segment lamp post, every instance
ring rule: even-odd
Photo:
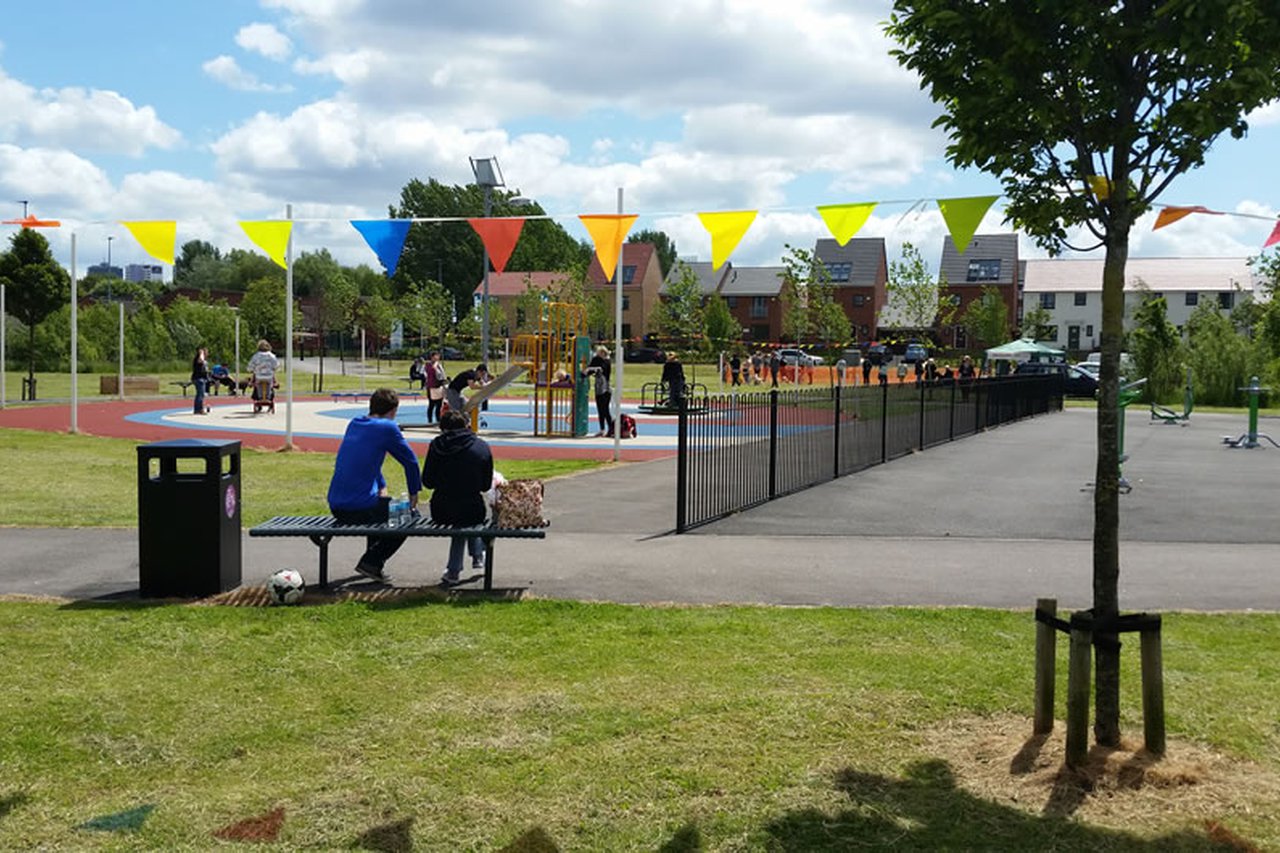
[[[111,284],[112,273],[111,275],[111,244],[115,237],[110,234],[107,238],[106,275],[108,280],[108,291],[107,298],[109,303],[112,299]]]
[[[486,219],[491,214],[493,188],[505,186],[498,161],[495,157],[481,159],[469,158],[476,184],[484,189],[484,198],[483,215]],[[489,352],[489,257],[486,245],[483,250],[482,316],[481,343],[482,352],[481,361],[487,363]]]

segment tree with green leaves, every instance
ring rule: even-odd
[[[825,264],[812,251],[787,244],[782,261],[784,268],[779,298],[783,306],[782,332],[784,337],[799,342],[814,337],[826,346],[848,341],[852,333],[852,328],[847,316],[835,300],[835,288]]]
[[[655,330],[664,337],[672,339],[682,346],[688,346],[700,338],[704,330],[702,289],[696,273],[686,264],[677,262],[676,277],[669,282],[664,300],[660,300],[652,316]]]
[[[1193,371],[1196,400],[1211,405],[1240,405],[1243,395],[1238,389],[1246,383],[1254,366],[1249,341],[1240,334],[1228,315],[1212,302],[1202,302],[1192,313],[1186,324],[1188,361]]]
[[[28,377],[34,387],[36,326],[48,316],[70,301],[70,276],[53,257],[46,238],[33,229],[22,228],[11,236],[9,250],[0,255],[0,283],[6,286],[7,311],[23,323],[28,335],[27,347]]]
[[[410,282],[407,289],[397,302],[397,312],[418,334],[420,348],[424,349],[441,339],[452,323],[453,315],[453,302],[451,297],[437,281],[430,280],[423,282]]]
[[[311,252],[303,252],[293,265],[295,295],[311,295],[317,299],[313,330],[318,336],[319,345],[317,390],[324,392],[324,364],[329,333],[349,327],[352,322],[356,305],[360,297],[356,285],[348,278],[345,269],[333,259],[327,249]]]
[[[711,352],[720,352],[735,344],[741,335],[741,328],[731,312],[725,299],[719,293],[712,293],[707,297],[703,311],[705,334]]]
[[[1021,332],[1023,338],[1028,338],[1039,341],[1049,340],[1054,327],[1052,315],[1050,311],[1037,303],[1034,307],[1024,310]]]
[[[255,339],[265,339],[278,345],[282,351],[285,346],[285,281],[271,277],[251,282],[240,304],[242,330]],[[293,328],[298,329],[302,328],[301,313],[294,302]]]
[[[888,276],[886,287],[889,303],[900,316],[903,324],[906,328],[918,330],[932,329],[935,325],[949,325],[957,310],[947,291],[947,282],[944,275],[934,276],[919,249],[909,242],[903,242],[900,258],[889,263]]]
[[[664,281],[677,260],[678,256],[675,242],[664,231],[653,229],[645,229],[629,235],[626,242],[635,244],[646,243],[654,245],[659,262],[661,274]]]
[[[198,260],[207,259],[218,263],[222,260],[220,250],[211,243],[201,240],[192,240],[184,243],[181,247],[174,264],[174,282],[177,287],[201,287],[201,285],[188,281],[188,277],[192,275]]]
[[[1183,386],[1183,359],[1181,338],[1176,327],[1168,320],[1166,299],[1154,294],[1144,288],[1143,299],[1134,311],[1133,324],[1128,337],[1128,348],[1138,375],[1148,379],[1142,390],[1145,402],[1165,403],[1178,396]]]
[[[984,285],[981,290],[979,298],[970,302],[960,320],[961,324],[972,338],[987,348],[1000,345],[1006,341],[1009,327],[1008,310],[1003,297],[996,286]]]
[[[950,0],[896,0],[886,31],[901,46],[892,53],[901,64],[917,73],[943,114],[934,122],[949,134],[948,159],[958,168],[975,167],[1002,179],[1008,219],[1053,254],[1068,246],[1073,228],[1105,249],[1093,541],[1093,613],[1103,625],[1118,617],[1119,538],[1118,397],[1119,362],[1124,332],[1124,275],[1132,227],[1179,175],[1202,165],[1210,146],[1225,131],[1238,138],[1247,132],[1246,114],[1280,97],[1280,19],[1271,0],[1122,0],[1101,4],[1087,0],[1046,0],[1032,4],[1003,0],[958,6]],[[1103,630],[1097,650],[1095,739],[1105,747],[1119,744],[1119,657],[1116,636]]]

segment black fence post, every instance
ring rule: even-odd
[[[887,434],[888,412],[888,384],[886,383],[880,386],[882,391],[881,426],[881,463],[887,462],[888,458],[887,453]]]
[[[779,391],[771,388],[770,393],[769,457],[768,494],[769,499],[775,498],[777,494],[778,427],[778,403]]]
[[[837,384],[834,389],[835,400],[834,411],[834,431],[833,478],[838,478],[841,473],[841,436],[842,384]]]
[[[954,442],[955,436],[955,423],[956,401],[956,380],[952,379],[950,386],[949,421],[949,440]]]
[[[676,527],[677,533],[683,533],[687,529],[688,461],[689,444],[688,437],[688,411],[686,402],[682,397],[679,402],[678,426],[677,466]]]
[[[918,383],[919,395],[918,433],[919,435],[918,444],[919,450],[924,450],[926,445],[925,438],[925,383]]]

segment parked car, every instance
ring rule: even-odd
[[[623,355],[624,362],[633,363],[664,363],[666,356],[664,351],[655,347],[639,346],[625,351]]]
[[[929,358],[927,349],[924,345],[916,342],[912,342],[907,344],[903,357],[903,361],[910,364],[920,361],[925,361]]]
[[[892,360],[892,355],[887,345],[876,343],[870,345],[867,350],[866,358],[872,365],[877,366],[883,363],[890,363]]]
[[[823,364],[824,360],[822,357],[810,354],[798,349],[792,348],[782,348],[778,352],[783,364],[788,365],[798,365],[804,367],[811,367]]]
[[[1076,365],[1069,365],[1064,362],[1025,362],[1018,365],[1013,375],[1046,375],[1057,374],[1063,376],[1065,384],[1064,391],[1065,396],[1072,397],[1095,398],[1098,386],[1098,379]]]

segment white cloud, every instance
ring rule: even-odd
[[[179,132],[160,120],[152,106],[137,107],[128,99],[113,91],[72,87],[38,90],[11,77],[0,69],[0,136],[11,142],[117,153],[138,156],[151,147],[172,148],[182,140]]]
[[[1257,109],[1250,113],[1246,117],[1250,127],[1259,127],[1280,124],[1280,99]]]
[[[256,53],[273,60],[284,61],[292,52],[292,41],[273,25],[264,23],[254,23],[242,27],[235,36],[236,43],[244,50]]]
[[[202,64],[202,69],[207,76],[233,89],[250,92],[289,92],[293,88],[288,85],[274,85],[261,82],[255,75],[241,68],[233,56],[221,55]]]

